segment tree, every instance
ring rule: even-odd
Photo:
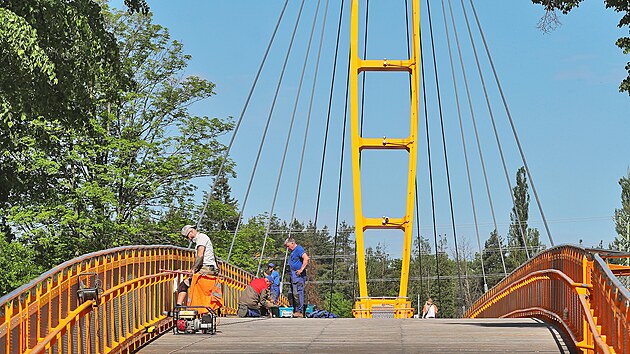
[[[544,31],[552,30],[560,24],[554,11],[558,10],[567,15],[573,8],[578,7],[583,0],[531,0],[535,4],[539,4],[545,7],[546,13],[539,24],[539,27]],[[607,8],[611,8],[618,12],[624,13],[617,26],[620,28],[630,28],[630,0],[603,0]],[[630,37],[621,37],[615,43],[626,55],[630,54]],[[619,92],[627,92],[630,96],[630,61],[625,67],[629,75],[622,81],[619,87]]]
[[[504,243],[497,230],[491,232],[489,239],[485,241],[482,257],[483,257],[486,274],[487,286],[491,288],[507,275],[507,268],[505,255],[501,253],[501,250],[505,251]],[[479,280],[483,282],[483,278]]]
[[[508,238],[508,242],[510,254],[510,271],[526,261],[545,247],[539,240],[539,231],[534,228],[529,228],[528,224],[530,195],[529,197],[526,170],[522,166],[517,172],[516,177],[516,184],[513,188],[513,192],[514,204],[510,216],[511,223],[509,229]]]
[[[112,100],[131,84],[130,76],[123,70],[115,38],[106,30],[104,19],[98,4],[91,0],[62,1],[58,0],[1,0],[0,5],[0,152],[0,208],[10,208],[24,201],[28,203],[45,199],[56,193],[56,180],[62,166],[57,162],[67,155],[76,135],[89,136],[97,133],[90,122],[95,119],[97,102],[101,100]]]
[[[0,297],[2,297],[21,285],[26,283],[40,274],[45,270],[37,266],[35,262],[35,254],[33,250],[18,241],[7,241],[5,235],[0,231],[0,267],[3,271],[0,274]]]
[[[18,231],[23,242],[34,248],[40,265],[47,268],[80,254],[127,244],[153,244],[156,239],[167,242],[184,243],[174,232],[185,222],[194,219],[192,193],[195,188],[191,180],[200,177],[213,176],[217,171],[224,148],[216,139],[231,129],[233,124],[223,119],[192,115],[188,109],[194,103],[214,95],[214,84],[199,77],[181,75],[191,57],[185,54],[181,43],[171,40],[167,29],[152,23],[151,16],[138,13],[111,12],[104,6],[104,24],[114,34],[117,57],[123,58],[119,71],[133,76],[133,84],[113,95],[108,94],[112,78],[106,75],[96,76],[90,87],[90,114],[79,129],[52,124],[59,146],[51,162],[47,156],[48,166],[47,185],[51,191],[44,198],[30,199],[23,203],[15,203],[8,209],[7,220]],[[223,181],[223,200],[232,200]],[[228,161],[225,169],[227,176],[231,176],[232,163]],[[156,229],[170,236],[155,236]]]
[[[621,188],[621,207],[615,210],[614,218],[616,231],[618,235],[613,241],[612,248],[623,251],[630,251],[630,169],[627,176],[620,179],[619,184]]]

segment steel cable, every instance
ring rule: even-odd
[[[321,0],[318,0],[309,38],[303,64],[299,83],[290,123],[277,180],[270,211],[268,221],[260,254],[257,272],[256,275],[258,277],[260,273],[262,261],[271,225],[273,218],[273,214],[282,177],[285,163],[296,115],[307,65],[313,37],[315,31],[315,27],[319,13],[319,9]],[[305,133],[305,139],[302,151],[302,158],[298,175],[298,182],[296,188],[296,193],[294,201],[294,207],[297,200],[297,191],[299,188],[299,182],[301,174],[302,164],[306,139],[308,132],[308,125],[310,121],[310,109],[309,111]],[[289,223],[289,233],[290,235],[291,227]],[[293,222],[291,218],[290,223]]]
[[[318,192],[316,205],[315,224],[317,222],[322,184],[325,158],[331,112],[333,94],[337,63],[340,39],[341,28],[343,16],[344,2],[343,0],[341,2],[338,25],[335,52],[333,64],[333,69],[331,79],[331,83],[327,114],[325,137],[323,144],[323,148],[322,157],[318,187]],[[340,206],[341,184],[343,160],[343,152],[345,145],[345,136],[347,104],[348,88],[348,82],[346,85],[346,97],[343,122],[341,151],[338,188],[337,193],[337,201],[334,236],[332,270],[330,288],[329,311],[332,311],[332,303],[336,269],[337,247],[337,242],[339,218]],[[348,68],[345,72],[349,72],[350,60],[350,56],[348,56]]]
[[[424,67],[423,51],[420,49],[422,83],[423,99],[425,123],[427,150],[428,161],[429,179],[430,185],[431,205],[433,228],[433,232],[435,247],[436,270],[437,276],[438,297],[437,298],[441,300],[441,292],[440,271],[439,266],[438,245],[436,224],[435,201],[435,197],[433,181],[433,175],[431,153],[430,143],[429,124],[426,89],[426,79]],[[420,46],[422,49],[422,32],[419,28],[420,37],[419,35],[420,42]]]
[[[531,258],[527,243],[526,233],[521,222],[521,216],[516,209],[516,205],[515,198],[513,194],[513,190],[505,160],[503,150],[498,133],[493,111],[491,106],[485,81],[479,60],[471,28],[469,22],[466,9],[462,0],[461,1],[462,7],[474,55],[477,68],[485,98],[486,103],[491,121],[495,138],[497,145],[504,173],[509,190],[509,194],[515,209],[515,215],[523,241],[525,248],[527,259]]]
[[[275,91],[274,97],[263,133],[254,165],[250,178],[241,210],[239,214],[237,225],[235,229],[228,255],[227,262],[229,263],[237,233],[242,222],[242,218],[246,205],[257,168],[268,130],[278,96],[279,91],[286,69],[287,64],[300,20],[305,0],[302,1],[293,31],[289,46],[286,54],[281,72]]]
[[[420,225],[419,204],[418,190],[417,175],[414,179],[415,201],[416,228],[417,234],[418,251],[419,271],[420,276],[419,293],[422,293],[423,284],[422,283],[422,268],[421,245]],[[405,0],[405,22],[407,41],[407,57],[411,59],[411,52],[409,24],[409,9],[408,0]],[[409,78],[410,94],[410,100],[411,98],[412,82],[410,74]],[[416,311],[420,312],[419,307]]]
[[[482,250],[475,203],[470,170],[468,155],[463,123],[460,103],[457,83],[449,33],[449,29],[446,15],[446,11],[444,7],[444,1],[442,0],[442,4],[443,16],[447,42],[448,51],[455,96],[456,105],[464,156],[470,197],[473,216],[479,252],[479,254],[482,254]],[[481,257],[481,263],[484,285],[484,291],[485,293],[488,289],[483,258]],[[453,11],[449,0],[449,7],[454,33],[456,36],[456,28]]]
[[[438,106],[438,111],[439,115],[443,150],[447,181],[447,186],[449,198],[449,203],[453,234],[455,246],[455,253],[459,286],[460,296],[463,296],[463,285],[461,277],[461,266],[459,258],[459,249],[456,230],[452,194],[450,175],[446,142],[441,95],[441,91],[439,83],[439,78],[437,66],[437,62],[433,32],[432,19],[429,1],[427,0],[428,21],[430,32],[432,54]]]
[[[246,99],[244,106],[241,112],[233,133],[222,159],[219,169],[217,173],[211,189],[207,196],[202,210],[197,219],[196,226],[199,227],[209,203],[212,198],[212,194],[214,191],[223,171],[224,166],[227,160],[237,134],[241,125],[245,113],[248,107],[255,88],[271,48],[288,4],[288,0],[286,0],[278,19],[264,55]]]
[[[482,38],[484,45],[494,76],[498,88],[505,108],[508,119],[522,159],[526,171],[529,178],[536,201],[550,242],[551,247],[555,245],[543,210],[534,182],[528,165],[516,130],[508,105],[501,85],[486,41],[485,36],[478,18],[476,10],[472,0],[470,2],[478,28]]]

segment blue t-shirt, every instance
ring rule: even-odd
[[[304,248],[300,245],[296,245],[296,246],[290,255],[289,260],[290,269],[293,271],[297,271],[301,268],[303,263],[302,262],[301,258],[302,256],[305,252]]]
[[[270,286],[275,287],[279,287],[280,283],[280,277],[278,271],[274,270],[270,275],[274,280],[273,284]]]

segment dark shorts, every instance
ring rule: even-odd
[[[190,286],[191,278],[186,278],[184,281],[180,282],[177,289],[178,293],[181,292],[188,292],[188,290]]]

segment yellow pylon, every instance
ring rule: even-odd
[[[358,52],[359,12],[359,0],[352,0],[351,15],[350,57],[350,110],[352,145],[352,163],[357,256],[360,297],[355,304],[353,315],[358,318],[370,318],[377,313],[390,317],[403,318],[413,317],[413,309],[407,295],[410,257],[412,242],[412,228],[414,208],[414,193],[417,158],[418,102],[420,64],[420,11],[419,0],[412,0],[412,34],[411,57],[403,60],[366,60],[359,58]],[[359,135],[359,73],[368,71],[408,72],[411,76],[410,135],[405,138],[365,138]],[[360,160],[361,151],[365,149],[404,150],[409,151],[407,195],[405,215],[400,218],[365,218],[362,211]],[[392,298],[371,298],[368,294],[365,263],[364,231],[368,229],[396,229],[404,231],[404,237],[399,296]]]

